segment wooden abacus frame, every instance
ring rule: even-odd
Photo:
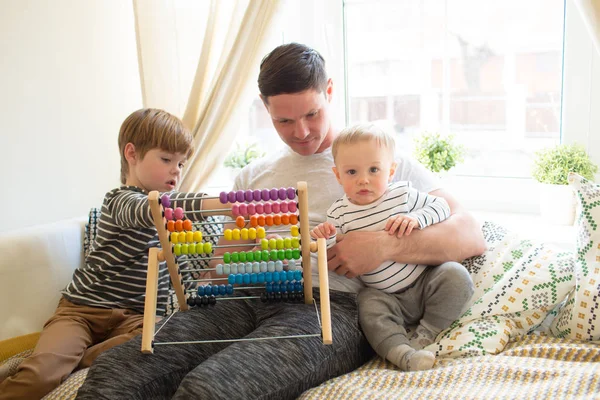
[[[154,353],[154,343],[158,286],[159,263],[166,260],[171,282],[178,300],[180,311],[185,311],[189,309],[186,299],[181,273],[172,249],[163,211],[159,198],[159,192],[153,190],[149,195],[149,202],[152,215],[157,230],[161,248],[153,248],[149,249],[148,267],[141,350],[144,353]],[[325,239],[318,239],[317,243],[311,243],[308,213],[308,190],[306,182],[298,182],[297,187],[301,246],[302,264],[304,284],[304,297],[306,305],[314,302],[312,291],[312,269],[310,253],[317,251],[320,294],[321,332],[323,344],[332,344],[332,334],[326,247]]]

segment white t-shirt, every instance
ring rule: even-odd
[[[326,212],[330,206],[344,194],[332,171],[334,165],[332,153],[330,148],[320,153],[308,156],[302,156],[294,152],[287,146],[274,155],[255,161],[244,168],[237,177],[234,184],[234,190],[262,189],[296,187],[299,181],[306,181],[308,188],[308,199],[309,221],[311,229],[327,220]],[[393,181],[410,181],[417,190],[427,193],[440,188],[438,180],[420,164],[407,157],[397,157],[396,161],[398,165]],[[351,279],[329,272],[329,279],[330,289],[349,292],[357,292],[364,285],[357,278]],[[318,269],[313,266],[313,283],[318,285]],[[316,267],[316,255],[312,262]]]

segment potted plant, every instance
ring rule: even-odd
[[[465,150],[463,146],[455,143],[453,135],[443,136],[438,133],[425,133],[415,139],[415,145],[414,154],[415,158],[429,170],[439,175],[443,174],[460,163],[464,161]]]
[[[576,212],[575,208],[576,202],[574,192],[568,184],[567,179],[569,172],[574,172],[590,180],[594,180],[594,174],[598,171],[598,167],[591,161],[584,147],[576,144],[569,145],[561,144],[535,153],[532,177],[540,183],[540,211],[543,218],[556,224],[567,225],[572,225],[574,221]]]
[[[244,167],[254,160],[262,157],[266,154],[260,149],[256,143],[243,143],[237,142],[234,149],[227,155],[224,162],[224,166],[231,169],[233,175],[235,176]]]

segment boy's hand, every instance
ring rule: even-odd
[[[397,215],[389,218],[386,224],[385,230],[391,235],[396,234],[399,238],[404,234],[409,235],[413,229],[419,226],[417,219],[406,215]]]
[[[320,238],[324,238],[327,239],[336,233],[336,229],[334,225],[330,223],[325,222],[320,224],[316,227],[310,232],[312,238],[316,239]]]

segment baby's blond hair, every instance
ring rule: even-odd
[[[375,140],[379,146],[389,151],[392,158],[394,157],[395,143],[393,136],[377,125],[370,123],[360,123],[346,128],[341,131],[334,140],[332,146],[332,154],[335,162],[340,147],[344,145],[357,143],[362,141]]]

